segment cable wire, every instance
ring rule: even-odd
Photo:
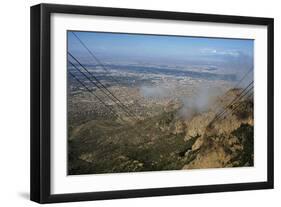
[[[115,117],[119,118],[117,117],[119,117],[117,113],[108,105],[100,98],[94,93],[93,92],[93,91],[86,86],[80,79],[79,81],[79,78],[74,75],[74,74],[69,71],[67,72],[78,82],[89,92],[93,95],[105,106],[115,115]]]
[[[97,56],[95,55],[94,54],[79,37],[75,32],[71,32],[76,38],[79,42],[88,52],[91,56],[98,64],[99,65],[103,68],[102,69],[108,73],[111,73],[111,71],[107,69],[105,65],[101,62]],[[112,76],[108,76],[112,81],[120,85],[122,85],[122,83],[120,81],[116,79]],[[138,102],[134,102],[140,107],[141,107],[139,103]],[[129,100],[124,99],[127,101]]]
[[[106,87],[102,84],[95,78],[95,80],[103,86],[103,87],[100,86],[96,83],[83,72],[70,61],[68,61],[72,66],[86,78],[93,84],[103,92],[106,96],[120,107],[121,107],[123,111],[125,111],[126,114],[130,116],[134,116],[135,115],[133,115],[128,111],[127,111],[125,107],[117,102],[116,100],[120,101],[120,100],[113,95],[110,91],[106,89]],[[77,63],[87,71],[88,71],[75,57],[70,54],[71,58],[72,56],[74,60],[76,60]],[[104,88],[107,92],[108,92],[110,93],[108,94],[102,89]],[[111,98],[113,97],[116,99],[115,101],[114,99]],[[109,94],[111,95],[112,97],[109,96]],[[137,119],[135,117],[133,118]]]
[[[248,84],[246,88],[243,89],[241,93],[232,100],[222,111],[216,114],[214,118],[208,125],[209,126],[210,126],[223,114],[227,111],[229,107],[233,105],[236,101],[241,99],[241,96],[243,96],[243,93],[248,90],[248,88],[253,84],[253,80],[252,82]],[[250,90],[253,89],[253,85],[250,89]]]

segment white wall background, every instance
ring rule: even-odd
[[[177,196],[146,198],[129,199],[106,201],[56,204],[52,206],[147,206],[155,205],[164,206],[190,205],[189,206],[235,206],[265,206],[269,205],[276,206],[281,202],[281,154],[280,150],[281,142],[279,138],[281,135],[281,128],[278,123],[281,123],[281,98],[280,94],[281,86],[281,73],[279,69],[281,66],[281,60],[276,57],[281,57],[281,11],[280,13],[281,3],[277,0],[252,1],[240,0],[231,1],[219,0],[165,0],[121,0],[109,0],[105,1],[99,0],[71,0],[67,1],[59,0],[40,1],[36,0],[25,1],[19,0],[1,1],[0,22],[1,20],[0,45],[1,62],[0,71],[0,137],[1,142],[0,147],[0,206],[36,206],[37,204],[29,201],[29,112],[29,86],[29,6],[42,2],[47,3],[76,4],[98,6],[103,6],[145,9],[165,10],[202,13],[210,13],[251,16],[258,16],[271,17],[275,18],[275,136],[275,190],[266,190],[219,193]]]

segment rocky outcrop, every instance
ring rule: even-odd
[[[222,117],[209,127],[207,127],[210,122],[215,116],[215,112],[211,110],[209,112],[203,113],[193,117],[187,124],[186,134],[184,139],[187,141],[196,136],[198,137],[192,146],[192,148],[184,156],[194,156],[195,158],[186,160],[190,161],[183,166],[183,169],[217,168],[224,167],[247,166],[253,165],[253,110],[252,99],[248,99],[246,100],[242,100],[238,103],[239,107],[233,112],[229,109],[225,114],[226,116]],[[227,92],[225,96],[223,96],[217,101],[226,106],[227,100],[229,102],[235,98],[239,93],[239,89],[234,89]]]
[[[195,151],[199,149],[200,149],[200,148],[204,142],[203,136],[200,136],[195,142],[192,146],[192,150]]]
[[[200,152],[197,156],[192,162],[184,166],[183,169],[191,169],[210,168],[216,168],[225,167],[225,166],[229,161],[231,157],[225,152],[222,146],[214,146],[206,152],[202,154]]]
[[[207,125],[210,123],[213,118],[214,118],[215,114],[214,112],[207,112],[202,114],[201,114],[194,117],[188,122],[187,121],[187,126],[185,138],[186,141],[191,139],[192,137],[199,136],[203,135],[205,133]]]
[[[174,128],[175,126],[174,132],[173,130],[173,134],[180,134],[185,132],[186,128],[186,127],[185,123],[181,120],[177,120],[175,123]]]

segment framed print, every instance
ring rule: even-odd
[[[96,7],[44,4],[31,7],[31,200],[41,203],[46,203],[156,196],[202,193],[273,188],[273,19],[269,18],[234,16]]]

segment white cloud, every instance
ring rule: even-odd
[[[219,55],[225,55],[229,56],[238,57],[241,53],[237,50],[220,50],[209,48],[204,48],[199,51],[202,53],[208,55],[208,54],[210,55],[214,54]]]

